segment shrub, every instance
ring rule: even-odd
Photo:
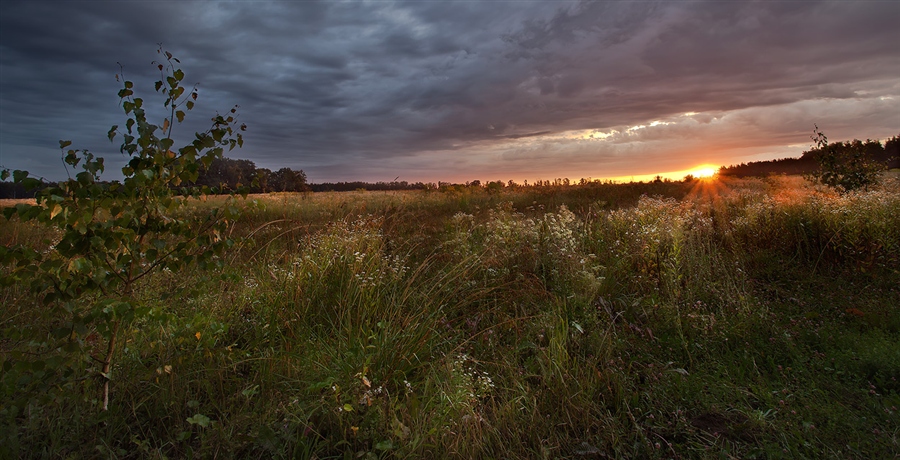
[[[879,179],[879,174],[885,166],[873,160],[867,152],[866,145],[859,141],[829,144],[826,136],[817,127],[813,130],[815,135],[811,137],[816,144],[814,155],[820,166],[818,170],[812,173],[812,179],[844,192],[862,188],[868,191],[868,187],[877,184]]]
[[[149,123],[142,98],[134,97],[133,83],[123,78],[123,88],[118,92],[127,119],[123,133],[114,125],[107,134],[111,142],[118,133],[123,135],[120,151],[131,159],[122,170],[124,181],[101,182],[105,161],[86,150],[69,150],[64,153],[65,164],[83,169],[74,177],[39,191],[34,205],[21,204],[3,209],[4,218],[32,221],[57,230],[58,239],[48,242],[46,252],[22,245],[0,248],[0,260],[8,269],[0,277],[2,285],[22,284],[41,297],[54,330],[31,339],[33,353],[9,354],[3,363],[4,372],[0,388],[6,395],[23,397],[14,406],[20,410],[28,404],[29,396],[46,393],[49,389],[75,386],[86,380],[83,371],[102,380],[101,405],[105,411],[108,407],[112,364],[126,323],[151,313],[138,299],[139,282],[155,270],[177,271],[188,265],[217,266],[219,253],[234,243],[225,235],[226,226],[238,213],[233,201],[202,216],[193,216],[184,209],[189,199],[209,193],[209,189],[177,188],[196,180],[200,166],[222,157],[225,148],[241,147],[244,125],[236,126],[236,107],[227,116],[215,115],[207,132],[197,133],[193,142],[173,152],[173,129],[194,106],[198,94],[196,86],[188,92],[182,84],[184,73],[175,66],[181,62],[162,48],[157,52],[166,57],[162,63],[154,62],[161,74],[154,88],[165,97],[166,116],[161,126]],[[40,184],[25,171],[3,171],[1,176],[29,189]],[[60,141],[61,151],[72,142]]]

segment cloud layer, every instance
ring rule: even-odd
[[[123,121],[116,94],[118,61],[140,90],[152,91],[157,42],[181,59],[189,82],[199,82],[201,100],[183,130],[185,140],[208,121],[206,117],[240,104],[241,120],[249,125],[245,148],[232,156],[252,159],[259,167],[304,169],[312,181],[404,179],[411,181],[613,177],[683,170],[702,163],[725,164],[800,154],[816,122],[832,139],[879,138],[900,134],[899,3],[893,2],[351,2],[48,2],[3,1],[0,17],[0,163],[55,179],[66,177],[55,144],[61,137],[121,163],[117,148],[104,139],[109,126]]]

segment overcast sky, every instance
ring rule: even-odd
[[[900,133],[900,6],[897,1],[471,1],[63,1],[0,1],[0,165],[57,180],[66,177],[57,141],[64,138],[107,158],[109,178],[116,178],[124,158],[105,136],[111,125],[125,122],[117,97],[119,65],[148,105],[163,106],[153,93],[158,42],[181,60],[187,84],[199,83],[200,100],[184,124],[176,128],[177,141],[190,141],[193,132],[207,128],[210,116],[239,104],[240,120],[248,125],[244,147],[228,156],[253,160],[258,167],[304,169],[311,181],[443,181],[625,177],[687,170],[701,164],[723,165],[798,155],[810,146],[815,123],[832,139],[883,139]]]

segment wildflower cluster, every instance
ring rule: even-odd
[[[387,254],[385,250],[384,238],[381,228],[381,218],[367,217],[352,221],[341,221],[332,225],[324,231],[312,237],[292,263],[293,269],[290,278],[305,281],[320,280],[332,275],[339,274],[344,282],[349,282],[360,288],[367,288],[403,278],[409,269],[403,256],[395,254]]]
[[[449,363],[445,387],[443,391],[443,398],[446,403],[448,410],[456,414],[457,421],[473,417],[480,418],[479,414],[481,403],[492,396],[495,385],[492,379],[488,373],[478,369],[477,361],[465,353],[448,357]]]
[[[708,215],[688,202],[679,202],[675,200],[642,196],[636,207],[612,211],[606,217],[606,221],[600,230],[601,234],[607,241],[607,246],[616,260],[624,262],[638,273],[640,280],[655,281],[659,290],[664,281],[675,282],[684,259],[683,252],[689,239],[694,237],[708,235],[712,230],[713,224]]]
[[[505,203],[488,211],[487,218],[477,223],[471,214],[457,213],[451,220],[451,235],[448,243],[458,257],[471,257],[479,260],[487,279],[504,279],[513,274],[520,276],[525,273],[533,273],[544,279],[548,286],[568,292],[574,281],[582,278],[593,281],[599,276],[600,267],[595,264],[595,255],[585,253],[582,242],[585,237],[584,224],[564,204],[555,212],[549,212],[533,218],[513,210],[511,203]]]
[[[860,267],[888,267],[900,261],[900,227],[900,196],[885,190],[874,190],[866,192],[858,190],[839,195],[808,192],[787,198],[776,196],[763,196],[737,209],[730,225],[731,233],[742,246],[749,249],[774,250],[802,255],[809,260],[819,262],[838,262],[847,260],[861,262]]]

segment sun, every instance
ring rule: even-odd
[[[692,183],[691,189],[686,197],[697,202],[710,204],[718,202],[724,194],[728,193],[728,187],[725,181],[718,180],[717,175],[718,170],[714,165],[704,164],[695,167],[689,172],[695,179]]]
[[[701,165],[692,170],[691,173],[694,177],[701,178],[709,178],[715,175],[717,171],[716,168],[710,165]]]

